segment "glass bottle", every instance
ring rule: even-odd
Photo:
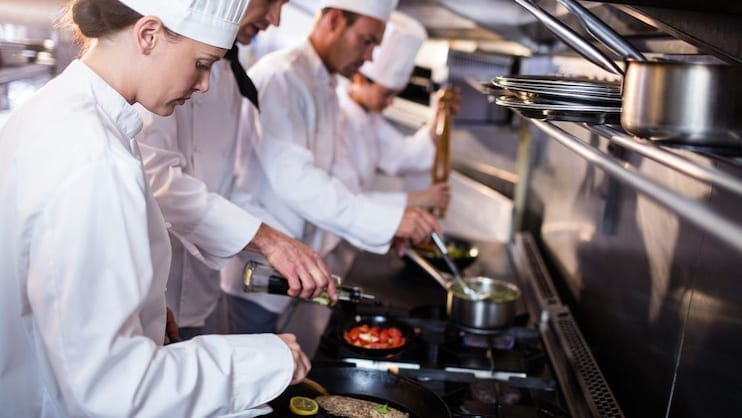
[[[255,261],[248,261],[243,270],[243,290],[246,292],[255,292],[282,295],[287,295],[289,288],[288,280],[280,275],[276,270],[269,266]],[[335,282],[338,296],[338,300],[348,301],[357,303],[363,300],[375,301],[375,296],[364,293],[362,288],[358,287],[341,286],[342,280],[338,275],[331,275]],[[332,306],[336,303],[331,300],[327,291],[323,289],[320,295],[310,300],[315,303],[325,306]]]

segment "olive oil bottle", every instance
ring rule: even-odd
[[[289,284],[287,279],[283,277],[271,267],[255,261],[248,261],[243,270],[243,290],[246,292],[253,292],[266,293],[280,295],[287,295],[289,288]],[[338,300],[348,301],[357,303],[363,301],[375,301],[375,297],[364,293],[362,288],[358,287],[354,287],[342,286],[342,279],[336,275],[332,275],[335,282],[338,296]],[[322,305],[331,307],[337,303],[331,299],[326,289],[323,289],[321,294],[309,301]]]

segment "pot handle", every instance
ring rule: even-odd
[[[407,256],[411,259],[417,264],[439,283],[444,289],[448,290],[451,284],[451,282],[433,266],[413,249],[409,247],[402,247],[403,254]]]
[[[647,61],[641,52],[622,37],[610,27],[598,18],[586,8],[580,4],[575,0],[556,0],[561,4],[569,11],[578,18],[580,22],[587,32],[614,52],[620,56],[641,61]]]
[[[530,0],[513,0],[532,14],[562,41],[571,47],[577,52],[584,57],[600,67],[613,74],[623,76],[624,70],[602,52],[583,38],[573,30],[559,21]]]

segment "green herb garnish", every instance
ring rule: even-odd
[[[390,410],[387,404],[382,405],[380,404],[376,406],[376,411],[383,415],[387,414],[391,411]]]

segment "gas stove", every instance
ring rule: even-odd
[[[317,331],[312,361],[316,369],[324,365],[393,371],[407,382],[413,379],[437,395],[448,407],[453,417],[595,417],[620,418],[624,416],[593,356],[568,306],[561,301],[534,239],[530,235],[518,233],[510,244],[479,242],[480,259],[467,269],[468,276],[498,277],[519,285],[523,296],[516,305],[516,318],[510,327],[489,332],[461,327],[448,320],[445,313],[446,291],[425,274],[415,270],[394,254],[379,255],[363,253],[348,274],[348,282],[377,297],[381,305],[341,303],[334,308],[326,327]],[[389,321],[399,321],[412,330],[404,347],[381,356],[346,345],[340,331],[358,316],[384,315]]]
[[[388,307],[383,308],[360,305],[349,306],[334,311],[314,358],[315,364],[351,363],[356,367],[390,371],[417,381],[440,397],[449,408],[453,417],[530,417],[543,416],[564,417],[569,416],[549,367],[546,353],[541,343],[538,329],[528,326],[528,314],[519,315],[512,327],[493,331],[472,330],[460,327],[445,318],[445,306],[429,305],[420,306],[407,311]],[[366,316],[382,315],[407,324],[415,331],[401,350],[381,356],[374,355],[345,343],[342,339],[342,327],[356,315]]]

